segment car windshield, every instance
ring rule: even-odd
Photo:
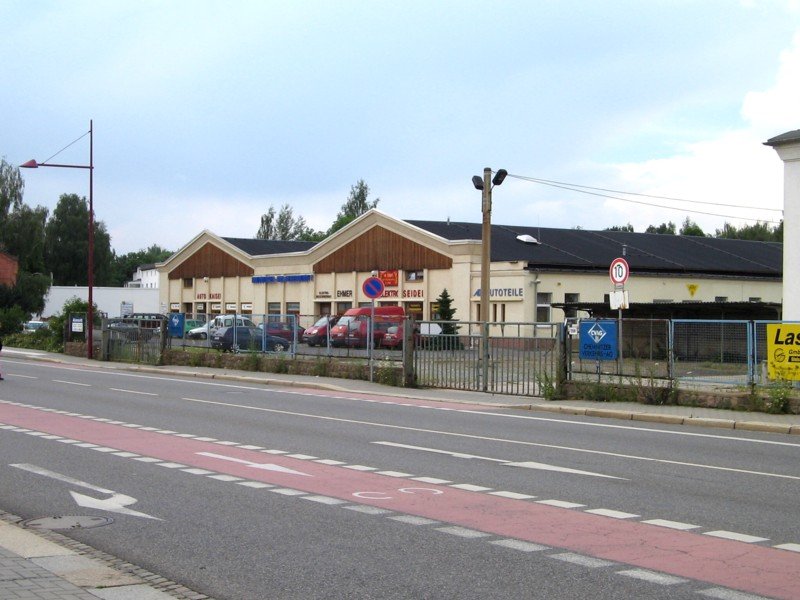
[[[320,327],[325,326],[328,324],[329,318],[328,316],[323,316],[323,317],[318,320],[318,321],[314,323],[313,327]]]
[[[348,326],[350,323],[355,321],[355,318],[351,316],[344,316],[338,321],[337,326]]]

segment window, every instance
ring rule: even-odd
[[[715,296],[715,302],[720,303],[728,302],[728,297],[726,296]]]
[[[351,308],[352,308],[352,302],[337,302],[336,305],[336,314],[339,315],[343,314],[345,312]]]
[[[578,303],[580,300],[580,293],[564,293],[564,303]],[[571,307],[573,308],[564,308],[565,318],[577,318],[577,308]]]
[[[537,292],[536,319],[537,322],[547,323],[551,322],[551,312],[552,294],[548,292]]]
[[[423,281],[424,277],[424,270],[414,270],[412,271],[405,271],[405,280],[410,282],[419,281]]]
[[[269,322],[274,322],[279,320],[279,316],[281,313],[281,306],[280,302],[269,302],[267,306],[267,311],[269,316],[268,319]]]
[[[761,297],[749,297],[749,302],[761,302]]]
[[[192,288],[193,286],[193,278],[183,278],[183,288]]]
[[[286,314],[298,316],[300,312],[300,302],[286,302]]]

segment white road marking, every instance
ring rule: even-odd
[[[342,507],[350,510],[366,514],[373,515],[381,515],[393,512],[392,511],[368,505],[349,505]]]
[[[570,508],[580,508],[586,506],[583,504],[576,503],[554,499],[549,499],[547,500],[535,500],[536,503],[555,507],[572,509]]]
[[[770,539],[744,534],[721,530],[704,532],[704,535],[733,540],[748,543],[756,543],[768,541]]]
[[[152,393],[135,390],[126,389],[112,388],[108,388],[112,391],[127,393],[138,395],[155,396],[159,395],[156,393]]]
[[[770,600],[767,598],[724,588],[711,588],[709,589],[696,592],[701,595],[719,600]]]
[[[492,492],[488,492],[492,495],[503,497],[511,499],[523,500],[536,498],[536,496],[525,494],[507,491],[496,491]]]
[[[440,522],[438,521],[422,517],[410,515],[398,515],[394,516],[388,517],[389,519],[408,524],[416,526],[429,525],[436,524]]]
[[[436,528],[437,531],[460,537],[471,539],[490,537],[490,534],[476,530],[455,526],[447,526],[445,527]]]
[[[219,474],[215,475],[211,475],[207,478],[217,480],[225,482],[233,482],[244,481],[244,478],[234,476],[225,474]]]
[[[91,387],[91,384],[62,380],[53,380],[54,383],[59,383],[63,384],[70,385],[85,387]]]
[[[238,463],[243,464],[249,467],[266,470],[310,477],[311,475],[282,466],[270,463],[257,463],[250,461],[228,456],[205,452],[199,452],[196,454],[203,456]]]
[[[566,562],[590,568],[598,568],[614,566],[617,564],[616,563],[609,561],[573,553],[568,552],[566,553],[562,553],[549,555],[549,557]]]
[[[99,499],[84,495],[70,490],[70,494],[79,506],[111,512],[157,520],[162,520],[147,514],[133,510],[126,507],[137,502],[135,498],[92,484],[31,464],[13,464],[9,466],[32,473],[103,494],[107,494],[111,497],[104,499]]]
[[[425,483],[434,484],[448,484],[453,482],[451,481],[438,478],[428,477],[412,477],[413,480]]]
[[[308,492],[287,488],[273,488],[268,491],[283,495],[292,496],[299,496],[304,495]]]
[[[239,485],[256,489],[272,488],[275,487],[274,485],[261,482],[253,481],[242,481],[237,483]]]
[[[541,470],[606,478],[624,480],[624,478],[585,471],[530,461],[522,462],[516,462],[509,460],[462,453],[441,449],[399,443],[386,441],[374,441],[373,444],[446,455],[456,458],[481,460],[499,463],[506,466],[535,469]]]
[[[673,585],[687,582],[688,580],[681,578],[643,569],[631,569],[633,570],[618,571],[617,574],[661,585]]]
[[[642,521],[642,523],[649,524],[672,529],[681,530],[689,530],[696,529],[700,528],[700,526],[679,522],[671,521],[669,520],[657,519],[648,520]]]
[[[319,495],[308,495],[302,497],[302,499],[311,501],[316,502],[327,505],[337,505],[344,504],[347,502],[341,499],[327,496]]]
[[[397,471],[385,470],[387,471],[376,471],[375,474],[377,474],[397,478],[404,478],[411,477],[411,474],[406,473]]]
[[[782,544],[774,546],[776,548],[789,551],[796,552],[800,552],[800,544],[790,543],[785,543],[787,544]]]
[[[454,484],[449,487],[451,487],[467,491],[480,492],[490,491],[493,488],[486,487],[470,484]]]
[[[601,508],[597,509],[590,509],[585,511],[585,512],[608,517],[619,519],[638,518],[640,515],[624,512],[608,509]]]
[[[548,547],[537,544],[514,539],[504,539],[502,540],[495,540],[488,542],[492,544],[524,552],[531,552],[547,550],[550,548]]]

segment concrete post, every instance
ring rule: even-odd
[[[783,248],[783,296],[782,318],[786,321],[800,321],[800,130],[794,130],[770,139],[765,144],[774,148],[784,163],[784,225]]]

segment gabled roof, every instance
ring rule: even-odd
[[[800,142],[800,129],[791,131],[785,133],[774,137],[763,144],[774,147],[779,146],[786,144]]]
[[[491,225],[491,261],[527,261],[530,268],[558,270],[603,271],[608,269],[613,259],[624,255],[630,266],[631,272],[668,274],[698,274],[779,278],[782,274],[782,243],[700,237],[613,231],[596,231],[498,225]],[[480,240],[482,225],[477,223],[408,220],[409,224],[451,241],[460,240]],[[523,243],[516,238],[524,233],[535,238],[541,243],[537,245]]]

